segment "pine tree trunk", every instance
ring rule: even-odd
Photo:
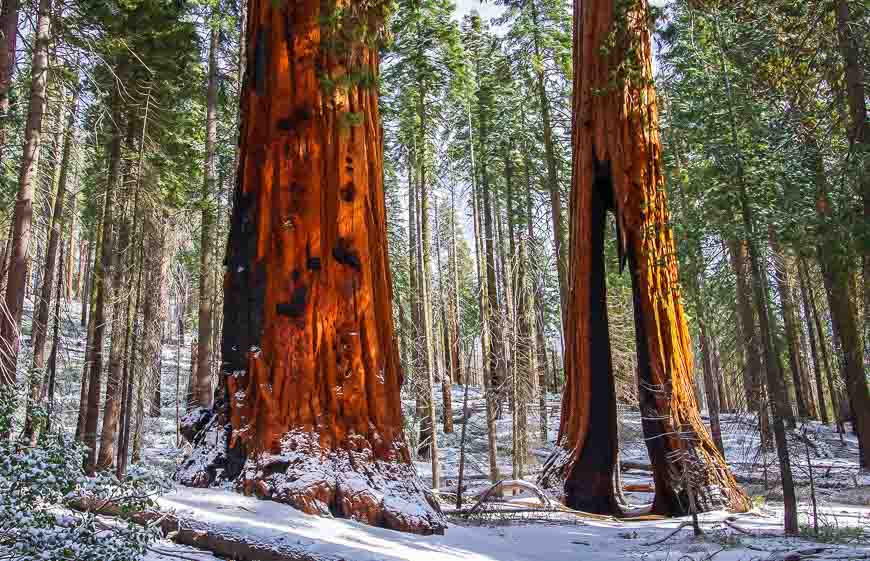
[[[64,276],[62,280],[64,287],[64,292],[66,300],[72,300],[73,296],[73,276],[72,272],[74,267],[74,250],[77,246],[77,231],[76,227],[77,205],[77,194],[70,194],[72,207],[70,210],[69,235],[66,250],[61,249],[65,256],[66,261],[63,267],[64,271]],[[75,109],[75,105],[73,105],[73,110]]]
[[[5,308],[0,315],[0,387],[14,384],[16,380],[16,367],[20,342],[19,333],[26,290],[31,231],[33,216],[33,199],[41,146],[41,129],[47,100],[48,56],[50,37],[51,0],[39,0],[35,39],[33,51],[30,94],[27,119],[24,134],[24,145],[18,182],[18,191],[13,219],[12,248],[5,298]],[[4,116],[8,111],[8,104],[5,110],[0,106]]]
[[[118,243],[114,251],[112,269],[112,314],[109,359],[99,451],[97,459],[96,469],[101,471],[110,469],[114,465],[115,451],[118,433],[118,425],[123,395],[123,359],[127,344],[125,333],[127,331],[130,294],[127,275],[128,263],[130,259],[130,222],[125,215],[125,211],[121,208],[117,221]],[[131,216],[136,217],[135,209]]]
[[[95,295],[93,310],[94,332],[88,360],[89,364],[89,375],[86,417],[83,433],[83,442],[87,450],[84,470],[89,474],[94,474],[97,464],[97,453],[96,440],[99,421],[99,407],[102,387],[103,343],[106,321],[105,309],[108,297],[112,290],[111,281],[113,258],[115,247],[113,236],[114,210],[114,201],[120,181],[121,147],[123,133],[121,129],[120,114],[116,107],[114,111],[114,121],[116,128],[110,141],[109,150],[109,174],[105,189],[102,222],[102,239],[99,258],[95,264],[95,270],[92,279]],[[116,96],[113,102],[117,106],[120,102]]]
[[[86,338],[86,342],[84,348],[84,356],[81,381],[80,384],[80,398],[75,437],[76,442],[81,442],[83,438],[87,416],[87,404],[89,393],[89,388],[91,361],[92,355],[91,350],[93,345],[95,330],[94,314],[90,312],[87,323]],[[82,303],[82,307],[86,310],[93,310],[96,300],[96,295],[91,282],[88,279],[85,284],[89,289],[83,294]],[[99,236],[97,236],[97,242],[99,242]]]
[[[466,384],[462,366],[460,339],[460,313],[459,295],[460,289],[459,282],[456,223],[455,185],[451,190],[450,225],[450,232],[451,238],[450,242],[449,255],[451,275],[450,290],[448,297],[449,301],[448,311],[449,315],[449,342],[452,362],[451,373],[455,384]]]
[[[80,266],[82,273],[82,278],[77,282],[81,288],[79,293],[81,301],[81,309],[80,324],[82,328],[88,325],[88,315],[92,291],[92,260],[95,246],[97,245],[93,226],[89,234],[89,238],[87,244],[87,251],[83,268]]]
[[[787,534],[795,534],[798,530],[797,505],[784,421],[792,415],[784,385],[784,376],[780,359],[781,353],[776,347],[774,340],[777,331],[775,317],[770,313],[768,298],[769,287],[756,239],[757,231],[743,170],[742,155],[738,150],[737,157],[736,179],[739,189],[740,210],[746,238],[753,297],[759,321],[761,343],[764,353],[768,398],[779,463],[784,506],[784,529]],[[720,69],[728,98],[727,107],[730,120],[731,143],[739,150],[740,145],[729,73],[725,61],[724,48],[720,40],[718,27],[714,27],[714,35],[720,51],[719,56]],[[762,416],[761,426],[765,425],[766,417]]]
[[[224,389],[216,411],[230,422],[223,476],[236,479],[237,486],[247,493],[284,502],[309,513],[332,514],[395,529],[422,533],[443,532],[443,517],[415,473],[403,434],[400,396],[401,374],[393,327],[382,177],[382,143],[375,87],[351,79],[345,89],[326,88],[323,83],[365,71],[377,82],[378,52],[356,36],[365,21],[368,34],[380,28],[385,5],[353,3],[334,18],[320,10],[327,5],[313,0],[279,4],[266,0],[250,0],[247,34],[252,72],[243,87],[240,177],[236,187],[227,258],[222,346]],[[403,510],[404,500],[415,503],[414,515]],[[354,56],[346,60],[340,45],[345,45]],[[349,44],[336,41],[339,37],[352,39]]]
[[[567,324],[566,317],[569,285],[568,280],[568,235],[562,213],[562,196],[557,174],[557,166],[550,111],[550,105],[546,89],[543,64],[538,63],[535,75],[535,83],[538,95],[543,126],[543,135],[547,176],[546,180],[550,198],[551,215],[554,238],[554,246],[560,292],[560,305],[563,330]],[[541,61],[542,56],[540,43],[541,41],[538,23],[538,8],[535,0],[531,0],[530,5],[532,12],[533,47],[536,61]]]
[[[161,372],[160,367],[162,326],[166,318],[166,307],[167,293],[165,288],[155,290],[146,290],[143,308],[143,334],[142,380],[147,382],[150,387],[156,387],[156,392],[151,392],[152,396],[159,394]],[[145,244],[144,263],[146,287],[165,287],[169,279],[169,260],[167,256],[167,232],[162,226],[168,219],[168,213],[159,204],[147,209],[144,228]],[[155,417],[160,415],[160,405],[159,400],[151,406],[151,416]]]
[[[720,417],[720,390],[718,382],[719,377],[717,372],[714,372],[713,363],[713,348],[706,324],[705,314],[699,313],[698,321],[700,334],[699,333],[704,384],[710,421],[711,436],[720,454],[725,458],[725,453],[722,436]]]
[[[438,273],[439,305],[441,313],[442,336],[444,364],[444,369],[441,376],[442,402],[442,421],[444,433],[450,435],[453,431],[452,402],[451,386],[453,377],[452,368],[454,361],[452,354],[450,327],[448,320],[447,307],[444,292],[444,277],[441,260],[441,235],[443,231],[441,224],[441,214],[439,214],[438,201],[436,197],[435,202],[436,232],[436,262]]]
[[[860,465],[865,468],[870,468],[870,397],[863,365],[863,353],[856,312],[853,305],[853,293],[850,281],[849,262],[833,227],[831,214],[832,208],[827,192],[823,166],[820,159],[817,163],[817,176],[816,181],[819,188],[816,208],[821,221],[820,244],[818,255],[828,291],[832,324],[841,346],[841,363],[854,427],[858,435],[860,451]]]
[[[537,385],[539,401],[539,440],[542,445],[547,445],[548,439],[549,424],[547,402],[547,393],[548,387],[546,349],[543,328],[543,323],[538,312],[539,304],[538,291],[533,275],[529,274],[527,290],[530,303],[528,312],[533,323],[534,337],[535,369],[531,375],[537,377]],[[527,149],[524,149],[524,156],[523,160],[525,183],[525,209],[527,229],[526,233],[528,246],[533,247],[535,243],[532,206],[532,189],[530,177],[530,166]],[[526,256],[531,267],[531,255]],[[525,126],[524,115],[522,121]]]
[[[60,337],[59,336],[60,316],[61,318],[60,307],[62,295],[61,290],[62,284],[58,282],[56,291],[53,328],[52,345],[48,360],[47,369],[47,381],[43,388],[43,394],[40,399],[46,403],[47,410],[46,421],[45,434],[51,434],[54,408],[57,366],[57,355],[59,348]],[[63,247],[61,247],[61,257],[59,261],[59,277],[64,273],[63,257]]]
[[[803,388],[799,346],[799,339],[797,333],[791,289],[791,279],[785,257],[776,238],[773,228],[769,226],[769,243],[776,262],[774,270],[781,307],[787,345],[791,378],[797,409],[798,417],[805,419],[809,416],[809,412]]]
[[[513,428],[515,436],[514,441],[514,465],[513,478],[518,479],[523,478],[529,453],[528,440],[528,426],[527,408],[532,380],[537,377],[537,354],[535,328],[535,313],[533,293],[530,278],[525,235],[519,240],[517,281],[516,286],[518,303],[517,316],[518,327],[515,363],[517,363],[514,376],[514,389]]]
[[[810,280],[803,258],[798,257],[798,280],[800,287],[800,292],[804,313],[804,318],[809,340],[809,348],[812,361],[817,391],[819,412],[821,421],[827,425],[830,421],[824,393],[823,370],[823,366],[819,356],[819,349],[816,339],[816,331],[813,322],[813,318],[816,313],[813,304],[812,308],[808,292],[808,287]],[[824,340],[819,341],[824,345]]]
[[[573,133],[574,143],[570,230],[571,248],[571,279],[564,347],[566,380],[557,448],[546,464],[542,482],[554,485],[563,481],[566,505],[593,513],[618,511],[612,485],[617,453],[615,391],[608,330],[604,265],[604,232],[607,209],[615,210],[618,233],[617,245],[622,255],[627,255],[632,280],[638,360],[639,397],[645,439],[654,471],[655,491],[652,512],[677,514],[726,507],[738,510],[748,509],[748,502],[702,423],[692,386],[691,342],[679,293],[674,237],[670,230],[660,158],[655,93],[653,89],[647,2],[620,3],[608,0],[575,3]],[[618,86],[612,82],[631,55],[639,76],[620,76]],[[618,24],[616,46],[604,54],[600,48]]]
[[[863,218],[865,229],[860,238],[859,247],[863,255],[863,305],[865,318],[870,314],[870,242],[866,228],[870,220],[870,126],[868,122],[866,84],[868,79],[865,60],[862,65],[860,45],[862,34],[858,25],[861,12],[861,3],[856,3],[858,11],[855,15],[851,13],[849,0],[836,0],[834,7],[836,14],[839,45],[843,59],[846,91],[851,123],[849,138],[853,161],[857,162],[856,175],[858,179],[861,199],[863,204]],[[870,454],[865,445],[865,456]],[[868,330],[865,325],[865,337]],[[870,467],[866,462],[864,467]],[[865,319],[865,324],[870,323]]]
[[[483,272],[487,266],[485,259],[485,243],[483,237],[483,224],[480,191],[477,184],[477,175],[475,167],[473,131],[470,105],[468,109],[469,141],[469,150],[471,158],[471,179],[472,189],[471,193],[475,246],[475,263],[478,291],[478,312],[482,326],[481,333],[481,376],[484,388],[485,410],[487,427],[488,457],[491,483],[498,482],[499,476],[497,463],[496,418],[494,394],[491,389],[491,381],[490,370],[483,364],[489,355],[492,344],[491,339],[492,326],[488,312],[489,306],[487,273]]]
[[[195,405],[209,409],[212,405],[213,395],[211,375],[212,343],[212,278],[211,263],[212,243],[215,215],[212,202],[215,179],[215,148],[217,132],[217,94],[218,82],[217,53],[219,45],[220,29],[216,23],[212,22],[209,51],[209,72],[207,96],[205,179],[202,192],[201,207],[200,279],[199,294],[197,372],[194,393]]]
[[[0,15],[0,31],[2,35],[0,39],[0,163],[5,164],[6,160],[6,144],[7,124],[10,108],[10,97],[9,93],[11,89],[17,41],[19,12],[19,0],[4,0]]]
[[[40,296],[35,320],[33,324],[33,336],[34,346],[32,367],[34,379],[32,378],[28,406],[37,404],[40,395],[44,394],[43,385],[44,378],[39,378],[45,367],[44,349],[47,336],[52,291],[54,283],[55,267],[63,268],[57,258],[58,250],[61,246],[65,221],[64,206],[67,196],[66,189],[74,134],[75,116],[80,91],[76,88],[70,106],[70,112],[66,123],[65,134],[62,130],[63,139],[62,155],[59,162],[59,172],[50,226],[50,232]],[[31,445],[35,444],[38,432],[32,423],[31,412],[28,408],[24,433],[29,438]],[[58,275],[58,285],[64,285],[62,276]]]
[[[759,349],[756,322],[747,270],[748,260],[748,253],[746,243],[732,238],[728,242],[731,264],[736,280],[736,296],[739,340],[742,347],[744,359],[743,385],[749,411],[764,415],[762,404],[763,384],[761,376],[761,359],[762,353]]]

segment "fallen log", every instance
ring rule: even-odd
[[[178,517],[173,513],[163,512],[153,509],[126,514],[116,505],[104,502],[96,504],[86,499],[80,498],[68,502],[69,506],[76,510],[114,517],[122,517],[141,525],[159,525],[164,536],[177,543],[197,548],[214,554],[219,557],[241,561],[342,561],[337,557],[325,556],[323,552],[309,553],[302,547],[296,547],[283,544],[247,542],[230,535],[226,535],[212,531],[205,523]]]

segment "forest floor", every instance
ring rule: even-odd
[[[158,500],[162,510],[172,511],[186,528],[262,545],[293,558],[323,560],[431,560],[510,561],[584,558],[653,561],[705,561],[833,559],[870,559],[870,473],[857,469],[857,441],[852,434],[839,435],[834,427],[816,422],[803,423],[791,433],[792,463],[799,486],[801,537],[783,538],[781,503],[776,454],[761,449],[756,419],[746,414],[723,414],[722,425],[727,461],[756,506],[750,513],[733,516],[720,511],[701,516],[704,535],[696,538],[688,526],[667,537],[687,520],[680,518],[636,521],[569,514],[484,515],[470,519],[450,514],[452,505],[442,505],[451,522],[444,536],[421,537],[375,528],[350,521],[309,516],[287,506],[244,496],[227,489],[194,489],[178,487]],[[162,360],[162,396],[160,417],[145,417],[143,461],[171,476],[186,450],[177,437],[177,414],[183,414],[185,388],[190,370],[190,334],[182,341],[166,339]],[[72,303],[64,309],[56,407],[65,427],[75,427],[86,332],[79,322],[79,303]],[[489,487],[485,409],[480,389],[469,387],[465,495],[472,498]],[[652,484],[637,410],[620,409],[619,424],[623,484],[637,490]],[[547,399],[548,427],[546,443],[540,437],[538,404],[529,407],[529,453],[523,478],[534,481],[541,464],[553,447],[558,427],[559,397],[553,393]],[[442,497],[450,497],[457,489],[463,388],[454,386],[452,396],[455,431],[445,435],[439,422]],[[218,559],[208,553],[164,540],[153,546],[146,560],[192,559],[199,561]],[[511,414],[507,410],[497,422],[499,470],[507,478],[511,477]],[[638,506],[651,501],[651,493],[626,490],[627,501]],[[431,483],[431,463],[422,459],[414,463],[421,478]],[[819,535],[814,535],[810,480],[811,476],[818,508]],[[30,330],[28,309],[23,331],[26,338]],[[406,415],[413,414],[413,400],[407,401]],[[436,388],[436,401],[440,409],[440,388]],[[520,494],[510,500],[527,499]]]

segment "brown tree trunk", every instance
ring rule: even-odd
[[[126,273],[131,254],[128,250],[130,245],[130,224],[122,208],[117,220],[118,243],[113,255],[112,274],[112,314],[109,359],[99,450],[97,459],[96,470],[109,470],[114,463],[120,412],[123,396],[123,360],[127,344],[126,331],[127,333],[129,303],[131,296]],[[135,208],[130,216],[136,217]]]
[[[83,442],[88,451],[85,463],[85,471],[90,474],[95,472],[97,464],[97,451],[96,440],[99,421],[99,408],[102,386],[103,350],[103,341],[106,323],[105,309],[108,297],[111,292],[111,280],[113,256],[115,249],[113,235],[114,200],[120,179],[121,151],[122,136],[120,111],[114,110],[115,129],[109,145],[109,174],[105,190],[102,221],[102,239],[99,259],[95,263],[95,270],[92,279],[95,293],[93,310],[94,332],[89,353],[89,375],[86,417],[83,433]],[[116,98],[112,101],[116,105],[121,102]]]
[[[870,467],[870,395],[864,370],[861,336],[853,303],[853,292],[850,280],[850,264],[832,223],[832,208],[827,192],[827,185],[823,163],[818,158],[816,180],[819,191],[817,195],[817,211],[821,222],[820,241],[818,255],[828,291],[832,324],[840,343],[842,356],[841,364],[854,426],[859,437],[860,457],[860,465],[865,468]]]
[[[710,421],[711,436],[720,454],[724,457],[725,452],[722,437],[720,417],[720,390],[718,382],[718,372],[714,372],[713,363],[713,347],[707,327],[706,320],[703,313],[699,313],[698,321],[700,334],[699,334],[704,384]]]
[[[518,302],[517,317],[518,328],[515,361],[516,365],[513,384],[514,388],[513,428],[514,432],[514,465],[513,478],[520,479],[525,475],[525,466],[529,453],[527,425],[528,421],[527,410],[532,382],[537,376],[537,348],[536,344],[534,294],[530,279],[526,239],[523,235],[519,242],[517,283],[516,288]]]
[[[151,387],[156,387],[157,391],[151,393],[156,403],[152,403],[151,416],[160,416],[160,402],[157,398],[160,386],[161,367],[162,326],[166,317],[167,292],[165,288],[169,279],[169,260],[167,256],[167,231],[161,226],[168,221],[168,213],[159,204],[152,208],[148,208],[144,226],[145,245],[144,262],[146,287],[163,287],[157,290],[146,290],[144,300],[142,338],[143,342],[142,373],[141,379]]]
[[[320,12],[329,5],[313,0],[277,4],[269,0],[250,0],[247,35],[252,72],[243,87],[240,174],[235,193],[225,279],[223,357],[226,409],[231,427],[224,474],[246,492],[288,503],[306,512],[341,516],[395,529],[425,533],[443,531],[444,520],[414,471],[402,429],[400,363],[393,333],[383,187],[382,142],[375,87],[349,78],[363,72],[378,80],[378,52],[357,34],[377,32],[383,22],[385,5],[353,3],[334,15]],[[397,495],[415,504],[415,514],[406,513]],[[323,87],[326,80],[348,85],[335,90]]]
[[[63,142],[62,155],[58,164],[60,169],[50,225],[50,232],[40,296],[36,316],[33,323],[33,338],[34,344],[32,368],[33,368],[24,433],[31,445],[35,445],[38,429],[33,425],[32,408],[39,402],[39,396],[43,394],[45,359],[44,351],[47,335],[52,292],[56,265],[62,268],[57,259],[58,249],[63,242],[62,238],[65,220],[64,213],[64,204],[67,197],[66,186],[69,169],[71,146],[74,130],[76,108],[80,91],[76,88],[71,104]],[[64,285],[63,278],[58,276],[58,285]]]
[[[442,402],[442,421],[444,433],[449,434],[453,433],[452,399],[451,388],[453,376],[452,369],[454,362],[450,340],[450,326],[448,321],[447,306],[444,293],[444,277],[441,260],[441,235],[443,231],[441,224],[441,214],[439,214],[438,202],[436,197],[435,202],[436,232],[436,262],[438,273],[439,303],[440,307],[443,339],[443,345],[444,369],[441,376]]]
[[[547,174],[546,179],[547,187],[550,197],[551,216],[553,228],[555,253],[560,293],[560,306],[563,330],[567,324],[566,316],[569,286],[568,279],[568,234],[562,214],[562,196],[557,174],[557,166],[550,111],[550,106],[545,83],[544,66],[539,61],[535,75],[535,85],[539,99],[543,128],[543,136]],[[531,0],[530,5],[532,13],[533,47],[536,60],[541,61],[541,41],[538,23],[539,16],[536,0]]]
[[[839,44],[845,67],[845,83],[851,123],[849,134],[853,153],[852,157],[858,164],[857,175],[863,207],[863,221],[865,228],[861,234],[859,247],[863,255],[863,304],[865,317],[870,311],[870,243],[866,226],[870,221],[870,127],[868,121],[866,95],[867,71],[866,60],[862,63],[859,45],[860,37],[866,38],[859,29],[857,20],[859,16],[853,18],[848,0],[836,0],[834,7],[836,13]],[[860,1],[857,5],[860,14]],[[870,323],[865,318],[865,324]]]
[[[795,534],[798,530],[797,505],[784,422],[791,414],[784,385],[783,372],[779,357],[781,353],[775,344],[776,323],[775,316],[770,313],[768,299],[768,283],[756,239],[756,224],[750,202],[744,173],[733,98],[728,69],[725,62],[725,48],[721,42],[718,25],[714,24],[714,38],[718,44],[720,69],[727,95],[727,107],[730,123],[731,141],[736,151],[736,180],[738,184],[740,209],[744,232],[746,236],[752,292],[759,321],[761,345],[764,351],[768,400],[779,463],[784,506],[784,529],[787,534]],[[766,416],[761,416],[762,436],[765,432]]]
[[[209,73],[207,97],[205,180],[202,191],[201,208],[200,281],[199,292],[198,341],[196,385],[193,394],[196,406],[211,408],[213,398],[211,361],[212,355],[212,277],[211,266],[212,240],[215,215],[212,201],[215,179],[215,148],[217,132],[217,94],[218,82],[217,53],[219,45],[220,27],[212,22],[209,51]]]
[[[86,311],[90,308],[91,312],[87,322],[86,341],[84,349],[84,356],[81,381],[80,386],[80,398],[75,437],[76,442],[81,442],[83,437],[87,418],[87,404],[89,393],[89,387],[91,360],[92,354],[91,350],[94,339],[95,328],[94,315],[92,311],[95,305],[95,291],[93,291],[93,286],[89,279],[86,279],[86,285],[89,289],[83,294],[82,301],[82,306]],[[96,236],[98,244],[100,236]]]
[[[466,384],[465,378],[463,374],[460,341],[460,317],[461,313],[459,301],[459,294],[460,290],[459,281],[456,224],[455,185],[451,189],[450,224],[450,232],[451,238],[449,251],[450,269],[450,291],[448,295],[449,303],[448,309],[450,326],[449,327],[449,343],[452,363],[451,369],[454,384]]]
[[[488,312],[489,306],[485,255],[485,242],[483,238],[483,225],[480,190],[477,184],[474,155],[474,144],[470,134],[469,147],[471,159],[471,181],[472,189],[471,193],[475,244],[475,266],[478,288],[478,313],[482,324],[481,335],[481,370],[484,389],[485,409],[487,428],[488,454],[490,477],[491,482],[495,483],[499,478],[497,462],[497,451],[495,414],[495,401],[492,389],[490,371],[484,364],[490,354],[491,343],[491,324]],[[473,133],[470,107],[469,105],[468,119],[469,131]]]
[[[80,326],[85,327],[88,323],[88,315],[92,289],[91,281],[92,273],[92,259],[96,243],[96,239],[94,233],[94,226],[89,233],[89,238],[87,242],[87,251],[84,255],[84,264],[80,266],[81,276],[78,282],[80,289],[79,293],[81,300],[81,311]]]
[[[19,333],[26,289],[33,210],[32,206],[41,146],[41,129],[47,100],[46,96],[48,76],[48,53],[50,37],[51,0],[39,0],[35,41],[33,51],[29,105],[24,134],[24,145],[18,183],[18,190],[13,221],[12,248],[5,298],[5,308],[0,315],[0,387],[14,384],[16,380],[16,367],[20,342]]]
[[[816,330],[813,323],[816,312],[814,306],[809,297],[808,287],[811,281],[803,257],[798,257],[798,278],[805,322],[809,339],[809,347],[818,395],[818,403],[820,418],[823,423],[828,424],[830,420],[824,394],[823,369],[828,366],[822,363],[819,356],[819,347],[816,340]],[[824,338],[819,341],[824,346]]]
[[[9,92],[12,85],[17,39],[17,33],[19,14],[19,0],[4,0],[0,15],[0,31],[2,35],[0,39],[0,165],[6,162],[5,158],[7,123],[10,110],[10,99]]]
[[[77,231],[76,227],[77,205],[77,195],[72,193],[70,197],[72,206],[70,210],[69,233],[69,237],[66,249],[64,253],[66,261],[63,267],[64,271],[64,276],[62,280],[64,287],[64,293],[67,300],[71,300],[74,297],[73,292],[73,276],[72,272],[74,267],[74,251],[77,246]]]
[[[738,315],[738,336],[743,352],[744,360],[743,383],[748,410],[764,415],[762,404],[763,384],[761,376],[761,359],[762,353],[759,348],[755,316],[749,284],[747,269],[748,263],[748,253],[746,243],[732,238],[728,242],[731,264],[736,280],[736,299]]]
[[[748,509],[748,500],[737,484],[701,420],[692,386],[691,342],[679,293],[674,239],[670,229],[661,167],[655,94],[653,89],[647,3],[639,0],[628,3],[600,0],[575,3],[573,131],[574,144],[570,231],[571,244],[569,297],[565,346],[566,381],[557,449],[545,465],[543,482],[563,481],[567,506],[594,512],[618,511],[613,489],[613,473],[616,461],[616,403],[607,319],[604,261],[604,232],[606,211],[613,208],[617,219],[619,251],[628,257],[633,286],[638,363],[639,396],[645,438],[654,470],[655,490],[653,512],[678,514],[724,507],[740,510]],[[619,21],[615,47],[604,53],[600,48]],[[629,65],[640,75],[621,76],[619,69]],[[628,64],[625,57],[637,57]]]
[[[57,357],[59,346],[60,307],[62,296],[61,291],[62,285],[59,281],[56,288],[54,315],[55,319],[53,326],[52,346],[49,355],[47,367],[46,382],[43,388],[43,394],[40,399],[46,403],[46,420],[45,433],[50,435],[52,428],[52,419],[54,415],[54,408],[57,366]],[[59,261],[59,276],[63,274],[64,270],[63,257],[63,247],[61,247],[61,257]]]
[[[776,262],[774,267],[774,271],[781,307],[787,345],[792,384],[799,418],[806,419],[810,414],[802,381],[804,377],[801,367],[799,339],[792,295],[792,281],[786,258],[777,240],[772,225],[768,230],[770,247]]]

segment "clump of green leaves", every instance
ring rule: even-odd
[[[8,441],[0,442],[0,550],[13,559],[82,560],[128,561],[143,557],[148,544],[159,538],[158,528],[136,524],[126,516],[152,505],[154,497],[167,489],[164,478],[140,466],[134,466],[121,482],[113,474],[101,473],[94,477],[87,477],[82,469],[83,447],[63,435],[46,435],[33,448],[21,447],[19,443]],[[110,522],[98,517],[100,509],[110,504],[122,514]],[[83,498],[90,510],[83,512],[69,508],[69,502]]]

